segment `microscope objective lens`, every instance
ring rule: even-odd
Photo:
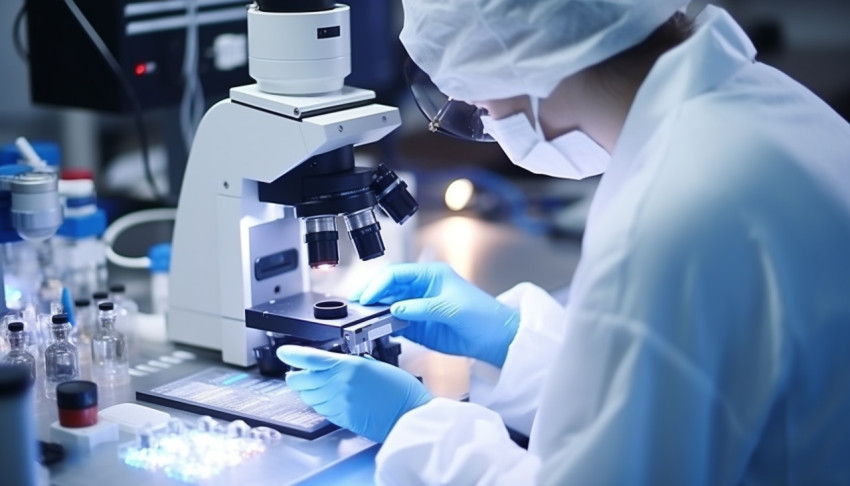
[[[346,215],[345,219],[351,239],[361,260],[368,260],[383,256],[385,249],[380,232],[380,226],[375,217],[373,208],[369,208],[358,212]]]
[[[335,216],[322,216],[318,217],[312,217],[305,220],[306,230],[305,239],[308,249],[308,258],[310,267],[317,268],[337,265],[339,261],[338,238],[338,234]]]

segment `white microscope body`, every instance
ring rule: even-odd
[[[318,164],[311,158],[337,149],[376,142],[401,125],[398,109],[373,103],[374,92],[342,86],[344,77],[350,72],[349,7],[340,5],[309,12],[268,12],[253,4],[248,10],[250,73],[260,83],[231,89],[230,98],[217,103],[203,116],[192,146],[181,191],[174,234],[167,335],[172,341],[221,351],[223,361],[244,367],[254,364],[253,348],[267,342],[263,331],[246,327],[246,309],[309,290],[309,273],[301,226],[295,207],[263,201],[260,194],[262,185],[272,183],[304,163]],[[326,2],[316,1],[317,9]]]

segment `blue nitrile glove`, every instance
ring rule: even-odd
[[[351,300],[358,300],[363,305],[395,302],[391,307],[391,314],[397,318],[414,322],[398,333],[429,348],[445,353],[472,357],[501,367],[518,329],[519,315],[515,310],[505,306],[493,297],[462,278],[446,263],[428,263],[424,264],[398,264],[387,267],[374,278],[359,292],[352,296]]]
[[[377,442],[383,442],[400,417],[407,412],[427,403],[433,398],[429,391],[413,376],[398,368],[371,358],[340,354],[294,345],[285,345],[277,349],[277,356],[286,363],[302,371],[289,371],[286,379],[288,386],[299,393],[302,400],[333,423]]]

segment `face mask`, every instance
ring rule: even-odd
[[[610,154],[582,131],[574,130],[551,141],[546,141],[539,120],[539,99],[532,98],[532,109],[534,117],[537,121],[537,131],[533,128],[526,115],[521,113],[499,120],[495,120],[488,116],[482,116],[481,120],[485,130],[496,140],[509,158],[514,164],[534,173],[569,179],[581,179],[600,174],[606,170],[611,160]]]

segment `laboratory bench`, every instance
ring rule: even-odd
[[[274,485],[279,486],[298,484],[344,461],[362,462],[367,469],[363,474],[371,480],[371,471],[376,444],[345,430],[337,430],[316,439],[310,440],[284,435],[263,452],[198,483],[205,485]],[[212,367],[223,367],[219,353],[167,343],[134,342],[132,346],[130,365],[136,375],[142,369],[145,376],[132,376],[130,384],[111,388],[98,387],[99,410],[121,403],[132,402],[164,412],[189,424],[196,422],[198,415],[154,404],[136,401],[135,391],[151,389]],[[121,430],[118,442],[107,442],[91,448],[69,449],[65,459],[50,467],[50,484],[57,486],[91,486],[95,485],[150,486],[183,485],[191,483],[171,478],[163,471],[148,471],[127,465],[119,455],[121,448],[133,443],[137,435]],[[39,440],[51,441],[50,425],[58,419],[56,403],[41,394],[36,403]],[[330,474],[329,480],[336,481],[336,476]],[[360,455],[370,459],[364,462]],[[228,421],[217,420],[224,425]]]
[[[417,255],[403,255],[406,260],[440,260],[448,262],[462,275],[492,294],[503,292],[520,281],[532,281],[564,300],[566,287],[578,261],[580,244],[578,240],[566,239],[555,240],[523,233],[508,225],[461,216],[453,216],[424,221],[415,235]],[[257,484],[268,485],[373,484],[374,461],[379,445],[345,430],[337,430],[316,439],[309,440],[285,435],[265,452],[198,484],[210,485]],[[136,391],[151,389],[214,366],[224,366],[217,352],[162,342],[148,342],[137,338],[132,342],[130,364],[135,373],[128,386],[99,389],[99,410],[122,402],[136,402]],[[134,441],[136,435],[122,431],[118,442],[102,444],[87,452],[73,452],[61,462],[50,467],[51,484],[57,486],[78,486],[117,484],[124,486],[182,485],[187,483],[170,478],[161,471],[152,472],[127,466],[119,456],[119,448]],[[469,386],[469,360],[433,352],[402,339],[401,367],[422,378],[426,386],[437,396],[462,399],[467,395]],[[147,306],[144,297],[146,277],[142,272],[111,269],[110,280],[126,282],[129,293],[139,299],[143,311]],[[56,402],[41,397],[37,404],[38,434],[41,440],[50,440],[50,424],[57,419]],[[155,404],[137,402],[142,405],[166,412],[191,423],[197,420],[198,415]],[[363,269],[355,269],[361,281]]]

